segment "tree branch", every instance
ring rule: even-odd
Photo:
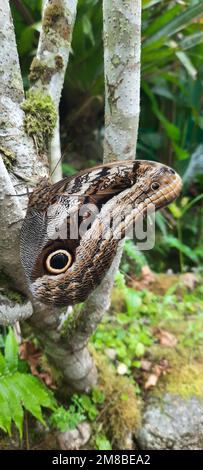
[[[140,56],[141,34],[141,0],[103,0],[104,18],[104,37],[105,89],[105,129],[104,152],[104,161],[127,160],[134,159],[135,155],[138,129],[140,105]]]
[[[44,3],[42,17],[42,25],[36,57],[33,59],[30,70],[31,90],[38,91],[49,95],[52,99],[58,112],[59,105],[64,79],[69,57],[71,44],[72,34],[76,16],[77,0],[46,0]],[[62,178],[61,164],[57,164],[61,157],[59,131],[59,119],[58,119],[50,146],[49,151],[50,169],[51,173],[55,170],[52,178],[53,182],[57,181]]]

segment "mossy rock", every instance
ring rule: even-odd
[[[203,428],[202,424],[203,420],[203,399],[198,397],[193,397],[186,399],[181,398],[180,396],[166,393],[162,397],[150,399],[143,415],[142,425],[137,435],[137,441],[140,449],[155,450],[203,450]]]
[[[136,395],[135,386],[131,380],[127,377],[119,376],[116,372],[115,368],[109,364],[105,357],[92,350],[93,355],[98,371],[98,385],[104,394],[105,398],[104,408],[102,410],[98,424],[102,426],[102,430],[107,436],[111,442],[113,447],[121,449],[126,449],[128,444],[127,443],[130,435],[134,435],[135,431],[139,428],[141,419],[141,405],[140,401]]]

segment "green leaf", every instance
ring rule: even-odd
[[[71,430],[76,428],[79,423],[85,420],[86,416],[79,411],[77,411],[75,406],[71,405],[67,411],[63,406],[57,408],[52,414],[50,418],[50,422],[52,426],[56,427],[58,429],[62,432],[66,432],[67,430]]]
[[[18,369],[19,365],[18,358],[18,345],[12,329],[10,328],[5,340],[5,352],[4,357],[0,352],[0,427],[6,432],[10,434],[12,421],[14,422],[22,439],[23,421],[24,412],[23,407],[27,410],[44,425],[46,424],[42,415],[42,411],[41,407],[45,407],[54,410],[56,407],[56,402],[51,392],[35,377],[28,373],[23,373]]]
[[[169,22],[175,18],[176,18],[181,9],[180,5],[175,5],[174,7],[166,9],[164,13],[163,11],[162,14],[157,16],[154,21],[151,22],[149,26],[145,31],[145,35],[150,38],[146,40],[145,43],[146,44],[153,38],[157,36],[157,40],[158,39],[163,36],[158,33],[163,30],[165,25],[168,25]]]
[[[140,296],[135,290],[131,288],[127,288],[126,302],[127,308],[129,314],[135,314],[136,311],[140,306],[142,302]]]
[[[188,151],[185,150],[175,143],[173,141],[173,148],[178,158],[178,160],[185,160],[187,159],[189,155]]]
[[[202,0],[195,5],[188,8],[183,12],[178,15],[174,13],[174,18],[170,21],[166,22],[166,23],[161,29],[157,24],[157,30],[151,37],[146,40],[144,44],[146,45],[154,42],[161,39],[164,41],[179,31],[183,29],[194,20],[201,16],[202,16],[203,10],[203,2]],[[175,6],[174,9],[175,11]]]
[[[89,18],[85,13],[82,18],[83,31],[86,36],[88,36],[91,41],[93,46],[95,45],[95,41],[93,33],[92,26],[91,22]]]
[[[187,71],[192,78],[195,79],[197,75],[197,70],[193,65],[191,61],[185,52],[181,51],[177,52],[176,51],[176,55]]]
[[[20,401],[17,396],[16,391],[16,389],[13,384],[13,376],[11,375],[9,376],[1,379],[0,382],[0,389],[6,398],[9,409],[9,413],[11,420],[13,420],[19,432],[20,438],[21,440],[22,438],[23,424],[23,409]],[[1,413],[1,403],[0,405],[0,415]]]
[[[5,372],[7,368],[6,363],[4,357],[0,351],[0,375],[3,375]]]
[[[160,3],[163,1],[161,0],[143,0],[142,2],[142,6],[143,10],[144,10],[151,7],[152,6],[158,3]]]
[[[103,404],[105,400],[105,396],[103,392],[99,389],[98,388],[94,388],[92,391],[92,399],[94,403],[99,404]]]
[[[156,94],[160,96],[162,96],[171,100],[174,101],[174,96],[169,89],[163,86],[161,86],[157,84],[157,85],[152,88],[152,91]]]
[[[174,142],[178,141],[180,138],[180,131],[178,127],[174,124],[169,121],[162,113],[159,108],[155,97],[150,88],[146,82],[145,83],[144,81],[143,86],[145,92],[148,96],[151,102],[153,112],[157,117],[165,129],[168,136]]]
[[[29,26],[22,30],[22,31],[20,39],[18,46],[19,52],[21,55],[25,55],[27,53],[32,49],[34,37],[35,32],[32,26]]]
[[[184,38],[180,43],[180,48],[183,50],[187,50],[197,45],[202,43],[203,41],[203,31],[199,31],[199,32],[189,35],[185,37]]]
[[[198,263],[198,258],[197,256],[191,248],[183,243],[175,237],[171,235],[167,235],[165,238],[165,242],[167,242],[170,247],[175,248],[180,251],[187,257],[193,261],[193,262]]]
[[[107,439],[105,435],[101,434],[97,434],[95,441],[96,445],[96,448],[99,450],[112,450],[112,447],[109,440]]]
[[[17,341],[13,332],[12,328],[9,328],[9,332],[6,338],[5,343],[5,361],[8,368],[10,372],[13,372],[17,370],[18,364],[18,346]]]
[[[47,407],[53,410],[56,406],[56,402],[50,391],[47,389],[45,387],[39,380],[38,378],[33,376],[30,374],[18,374],[22,382],[24,387],[26,387],[33,396],[36,397],[41,406]]]
[[[138,358],[139,357],[143,356],[145,352],[145,348],[143,344],[141,343],[137,343],[135,349],[135,354]]]
[[[169,205],[169,209],[175,219],[178,219],[182,217],[182,211],[180,207],[174,202]]]
[[[63,173],[66,177],[66,175],[71,176],[75,174],[76,173],[76,169],[71,165],[67,163],[62,163],[62,167]]]
[[[166,236],[167,232],[166,225],[166,221],[162,213],[161,212],[157,212],[156,215],[156,223],[160,230],[163,236]]]
[[[89,396],[85,395],[82,395],[79,399],[80,403],[85,411],[86,411],[90,420],[95,420],[98,415],[98,411],[96,407],[92,402]]]
[[[0,388],[0,428],[2,429],[10,435],[11,435],[11,417],[8,402],[7,398],[7,394],[5,394],[5,390],[2,388]]]
[[[20,400],[22,401],[23,405],[27,411],[28,411],[45,426],[46,424],[43,418],[41,409],[41,405],[40,401],[37,396],[33,393],[32,386],[32,382],[28,379],[33,377],[25,374],[16,373],[13,377],[12,381],[16,388],[17,395]]]
[[[124,248],[124,252],[127,256],[141,267],[147,264],[146,258],[142,252],[138,250],[132,240],[126,240],[125,243]],[[124,286],[125,284],[125,278],[124,280]]]

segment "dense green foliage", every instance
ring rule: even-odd
[[[203,290],[200,284],[194,289],[186,287],[184,279],[177,276],[168,283],[166,276],[155,281],[156,288],[163,289],[165,293],[155,293],[146,288],[138,291],[126,285],[123,274],[118,273],[115,287],[113,291],[111,312],[106,315],[91,339],[91,345],[101,357],[105,356],[113,369],[106,372],[102,363],[101,369],[107,385],[103,386],[101,381],[89,394],[75,394],[70,397],[65,396],[62,405],[59,400],[54,399],[48,388],[43,385],[39,379],[31,375],[27,362],[19,359],[17,343],[11,328],[7,335],[0,335],[0,347],[2,351],[0,355],[0,428],[10,434],[12,429],[11,425],[13,421],[17,427],[22,439],[23,431],[24,410],[26,410],[44,425],[52,430],[63,432],[74,429],[81,423],[85,421],[92,422],[94,431],[94,441],[93,446],[101,450],[110,449],[114,441],[108,425],[108,412],[120,391],[119,403],[115,407],[115,419],[117,424],[118,416],[118,407],[124,404],[124,410],[130,409],[129,386],[133,387],[133,394],[144,397],[146,393],[143,389],[143,360],[147,360],[153,366],[161,367],[166,362],[170,372],[174,362],[183,363],[187,366],[189,357],[191,362],[196,357],[202,362],[201,352],[203,344]],[[170,336],[168,347],[159,346],[159,332]],[[122,384],[123,376],[128,377],[129,382]],[[42,407],[47,409],[46,414],[42,415]],[[171,338],[175,343],[170,344]],[[118,390],[114,388],[114,381]],[[109,392],[108,387],[113,388]]]
[[[0,428],[11,435],[11,427],[12,421],[14,422],[19,431],[20,437],[22,437],[23,427],[24,409],[28,411],[38,420],[45,425],[45,422],[42,413],[41,407],[49,408],[53,410],[56,406],[54,398],[51,394],[37,378],[27,371],[26,364],[18,358],[18,345],[12,329],[10,329],[5,339],[4,352],[4,356],[0,351]]]

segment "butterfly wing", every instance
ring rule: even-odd
[[[168,168],[155,162],[136,161],[134,162],[122,162],[103,165],[91,169],[85,170],[70,178],[65,178],[52,186],[45,182],[37,188],[30,198],[27,213],[23,225],[21,237],[21,258],[31,291],[39,300],[57,305],[65,305],[74,304],[85,300],[90,293],[101,281],[111,264],[116,252],[119,241],[124,237],[128,228],[133,222],[133,217],[137,220],[140,216],[144,215],[154,193],[151,187],[152,180],[158,178],[166,182],[172,179]],[[159,205],[167,204],[162,194],[159,198]],[[129,206],[129,210],[124,220],[120,215]]]

